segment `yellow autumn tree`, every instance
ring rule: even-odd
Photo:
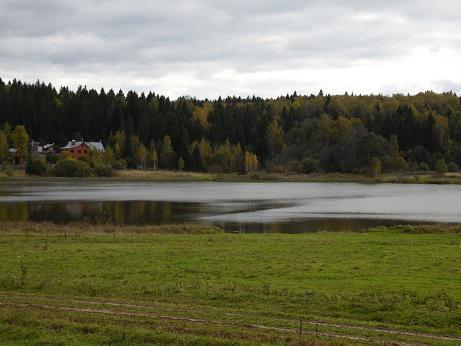
[[[145,164],[148,157],[148,151],[144,145],[141,142],[137,149],[136,154],[136,159],[140,162],[142,170],[143,169],[145,169]]]
[[[203,106],[197,106],[194,110],[192,114],[192,116],[195,120],[199,121],[202,127],[204,128],[208,128],[209,124],[208,123],[208,117],[210,113],[213,109],[213,105],[209,102],[207,101],[205,102],[204,102]]]
[[[253,153],[246,151],[245,152],[244,157],[244,161],[245,169],[246,173],[249,173],[255,171],[259,168],[259,163],[256,155]]]
[[[114,137],[114,150],[115,154],[118,159],[123,157],[124,156],[126,137],[125,133],[122,129],[121,131],[117,131],[113,137]]]
[[[113,163],[115,160],[115,154],[113,149],[109,146],[108,145],[105,149],[103,156],[104,156],[104,161],[108,164],[113,164]]]

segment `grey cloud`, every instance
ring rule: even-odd
[[[252,73],[274,72],[288,70],[324,69],[334,73],[339,69],[355,68],[364,62],[376,65],[403,59],[417,49],[428,47],[434,51],[451,51],[461,56],[461,3],[456,0],[367,1],[363,0],[319,0],[303,1],[255,0],[251,1],[173,0],[66,1],[62,0],[0,0],[0,76],[16,76],[34,80],[46,76],[51,81],[84,77],[92,86],[99,87],[100,80],[110,83],[104,87],[140,88],[152,83],[151,88],[169,88],[156,83],[168,83],[168,76],[184,77],[184,89],[187,94],[196,95],[216,96],[216,90],[222,90],[222,85],[213,84],[213,76],[221,71],[232,71],[243,79],[234,85],[227,83],[229,92],[252,88],[254,94],[263,89],[272,95],[279,91],[276,86],[272,93],[263,82],[245,79]],[[300,81],[292,80],[293,89]],[[306,81],[306,86],[320,81]],[[347,84],[339,79],[338,85]],[[283,79],[285,86],[291,81]]]
[[[446,91],[451,91],[460,93],[461,91],[461,81],[445,80],[437,80],[433,82],[435,83],[434,84],[438,86],[439,89]]]

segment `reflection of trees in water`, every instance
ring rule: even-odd
[[[162,222],[164,223],[168,223],[172,221],[172,203],[165,203],[163,204],[162,213],[162,217],[163,215]]]
[[[75,220],[75,219],[79,219],[88,214],[88,209],[91,209],[92,206],[85,205],[85,203],[74,203],[70,204],[66,204],[63,209],[65,210],[66,215]]]
[[[168,223],[175,222],[175,220],[182,218],[182,213],[191,206],[183,206],[170,202],[144,201],[122,201],[112,202],[93,202],[89,203],[83,202],[59,203],[25,203],[0,204],[0,221],[41,221],[64,222],[87,220],[94,222],[112,222],[118,224]]]
[[[29,221],[29,209],[27,203],[14,203],[10,204],[2,203],[0,206],[0,221]]]
[[[125,224],[126,222],[125,212],[125,208],[122,203],[106,202],[104,204],[105,208],[107,208],[108,214],[112,216],[114,223],[119,224]]]
[[[111,218],[112,221],[117,224],[131,224],[154,223],[168,223],[172,221],[173,217],[173,203],[169,202],[141,201],[125,201],[121,202],[102,202],[102,211]]]
[[[25,202],[15,203],[0,203],[0,221],[40,221],[65,222],[85,220],[96,222],[111,222],[117,224],[155,224],[185,222],[196,222],[197,215],[209,214],[209,210],[203,208],[203,204],[148,201],[109,201],[103,202],[42,203],[29,203]],[[248,223],[244,222],[219,222],[218,224],[229,232],[274,232],[297,233],[323,231],[357,231],[379,226],[390,226],[402,223],[398,220],[386,220],[351,218],[309,218],[265,223],[256,221]]]

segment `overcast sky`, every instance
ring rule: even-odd
[[[40,80],[74,88],[80,84],[95,88],[153,91],[175,97],[183,95],[214,98],[220,95],[255,95],[271,97],[296,91],[300,93],[317,93],[321,88],[327,93],[414,93],[426,90],[461,92],[461,0],[303,0],[280,1],[274,0],[151,0],[0,0],[0,76],[4,81],[16,78],[30,82]]]

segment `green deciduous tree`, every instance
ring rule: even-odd
[[[115,160],[115,154],[113,148],[109,146],[108,145],[105,149],[104,154],[104,161],[108,164],[113,164]]]
[[[435,165],[435,169],[437,173],[442,174],[447,172],[447,165],[444,159],[438,159]]]
[[[273,120],[268,126],[266,132],[267,144],[269,148],[270,152],[273,157],[281,151],[283,147],[284,143],[284,132],[282,128],[279,124],[279,119],[275,116]]]
[[[145,146],[141,143],[138,147],[136,153],[136,158],[139,162],[141,164],[141,168],[144,169],[145,169],[146,163],[146,161],[148,157],[148,151]]]
[[[381,161],[380,159],[376,157],[372,157],[370,160],[370,175],[373,177],[378,177],[381,173],[382,170]]]
[[[163,140],[162,150],[160,156],[160,162],[163,168],[172,169],[176,168],[176,155],[173,149],[171,140],[170,136],[166,135]]]
[[[149,159],[150,157],[149,165],[153,170],[157,170],[158,166],[158,156],[157,152],[154,147],[150,152]]]
[[[0,162],[3,163],[8,159],[9,148],[7,136],[5,134],[3,130],[1,130],[0,133]]]
[[[185,167],[185,165],[184,160],[180,157],[178,161],[178,167],[179,171],[183,171]]]
[[[25,159],[26,159],[29,151],[29,136],[24,126],[20,125],[16,125],[15,129],[11,134],[11,138],[13,143],[13,147],[17,150],[16,153],[16,159],[23,163]]]

